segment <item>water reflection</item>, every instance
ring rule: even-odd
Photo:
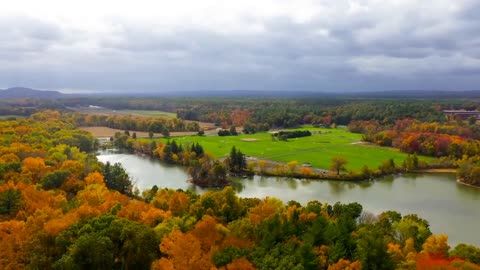
[[[287,178],[283,181],[287,181],[285,182],[287,183],[289,188],[293,190],[296,190],[297,188],[297,184],[299,180],[292,178]]]
[[[231,185],[236,192],[241,192],[243,191],[245,187],[244,182],[247,179],[242,179],[234,178],[236,179],[232,179]],[[252,179],[253,181],[253,178]]]

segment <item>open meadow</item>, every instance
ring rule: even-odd
[[[154,110],[116,110],[103,107],[76,107],[71,109],[78,112],[87,114],[108,115],[120,115],[124,116],[128,115],[135,116],[148,117],[159,118],[157,117],[166,118],[175,118],[177,117],[176,113]]]
[[[283,162],[297,161],[299,164],[310,163],[312,167],[319,168],[328,169],[330,165],[332,157],[340,156],[348,159],[347,169],[359,171],[364,164],[372,168],[377,168],[380,163],[388,159],[393,158],[396,164],[400,165],[407,155],[394,148],[381,147],[361,142],[361,135],[349,132],[343,128],[330,129],[326,128],[317,128],[309,127],[298,130],[304,130],[308,129],[312,132],[312,136],[292,139],[285,141],[273,140],[270,133],[243,134],[236,136],[189,136],[177,137],[170,139],[182,144],[195,143],[202,145],[206,152],[210,152],[215,158],[221,158],[229,155],[230,150],[234,146],[248,156],[255,157],[261,159]],[[432,160],[432,158],[424,157],[420,157],[421,160]],[[169,139],[159,138],[160,141],[165,142]]]

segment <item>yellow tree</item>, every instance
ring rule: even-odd
[[[268,197],[261,202],[261,203],[254,207],[249,209],[248,217],[251,223],[252,224],[256,226],[260,224],[263,220],[272,216],[278,211],[282,209],[283,208],[283,204],[280,200],[273,198],[268,198]]]
[[[441,234],[437,236],[433,235],[429,236],[422,246],[423,250],[422,251],[423,253],[436,254],[441,254],[445,256],[448,254],[449,247],[448,242],[448,236],[446,235]]]
[[[298,161],[290,161],[292,162],[288,162],[287,164],[290,174],[294,174],[296,170],[298,165]]]
[[[345,165],[349,162],[344,158],[342,157],[333,157],[331,160],[330,170],[336,172],[337,175],[339,175],[341,171],[345,171],[346,169]]]
[[[40,179],[43,174],[48,170],[48,168],[45,164],[45,163],[44,159],[36,157],[28,157],[23,160],[22,169],[22,175],[30,179],[32,183],[37,183]]]
[[[183,269],[187,270],[206,269],[211,269],[215,266],[211,262],[209,254],[202,251],[201,243],[193,234],[187,233],[183,233],[177,230],[175,230],[163,238],[159,248],[161,252],[167,255],[167,257],[163,258],[153,264],[161,270],[160,266],[164,267],[164,269]]]

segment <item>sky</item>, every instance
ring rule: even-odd
[[[173,1],[153,0],[124,1],[118,0],[88,0],[76,1],[54,0],[2,1],[0,12],[0,88],[19,86],[66,92],[154,92],[228,90],[308,91],[325,92],[385,91],[400,90],[480,90],[480,0],[278,0],[177,0]]]

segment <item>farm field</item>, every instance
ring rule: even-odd
[[[329,169],[332,157],[339,156],[346,158],[348,160],[347,169],[359,171],[364,164],[372,168],[377,168],[380,163],[388,159],[393,158],[397,165],[401,163],[407,155],[394,148],[379,147],[375,145],[365,144],[361,143],[361,135],[349,132],[343,128],[330,129],[324,128],[315,128],[309,127],[299,129],[302,130],[309,129],[314,135],[307,137],[291,139],[287,141],[273,141],[270,133],[244,134],[236,136],[186,136],[173,138],[179,143],[183,144],[197,142],[202,145],[205,151],[212,153],[217,158],[228,156],[231,148],[235,146],[248,156],[255,157],[261,159],[283,162],[298,161],[299,164],[308,162],[315,168]],[[429,161],[434,158],[423,157],[419,159]],[[160,138],[160,141],[165,142],[169,139]]]
[[[160,117],[167,118],[176,118],[176,113],[166,112],[162,111],[148,110],[113,110],[108,108],[100,107],[81,107],[77,108],[70,108],[78,112],[90,114],[95,114],[118,115],[127,115],[147,117],[152,117],[156,118]]]

